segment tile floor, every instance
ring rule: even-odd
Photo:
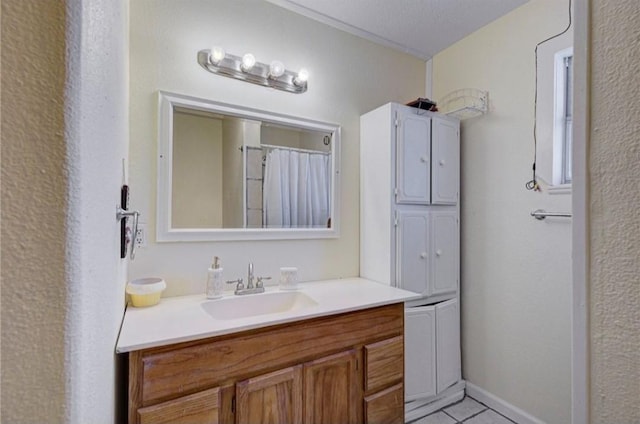
[[[446,407],[428,416],[413,422],[410,424],[457,424],[461,423],[468,424],[514,424],[514,422],[467,395],[464,399],[452,405]]]

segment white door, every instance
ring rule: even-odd
[[[436,395],[436,349],[435,340],[436,336],[435,317],[435,309],[432,305],[427,307],[405,308],[405,402]]]
[[[459,142],[459,124],[440,118],[434,117],[432,127],[432,176],[431,203],[436,204],[456,204],[458,199],[460,147]]]
[[[430,264],[428,248],[429,230],[429,212],[424,210],[414,210],[398,209],[397,213],[396,242],[396,286],[426,296],[430,294],[428,288],[428,281]]]
[[[459,250],[459,244],[457,212],[455,207],[448,207],[435,210],[433,208],[430,213],[430,237],[431,269],[429,284],[432,295],[448,293],[456,291],[458,287],[459,265],[458,266]]]
[[[459,311],[457,298],[435,305],[436,327],[436,356],[437,392],[439,393],[457,382],[461,379],[460,327],[459,324]]]
[[[396,140],[397,138],[396,153],[397,157],[396,164],[396,183],[397,188],[396,201],[400,204],[430,204],[431,164],[430,156],[431,122],[430,117],[420,116],[407,112],[399,111],[397,117]]]

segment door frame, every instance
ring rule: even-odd
[[[574,0],[574,109],[572,159],[573,180],[572,185],[572,274],[571,373],[571,423],[576,424],[589,423],[589,398],[590,386],[589,371],[588,294],[589,262],[589,214],[588,203],[589,199],[587,163],[590,127],[590,93],[590,8],[588,0]]]

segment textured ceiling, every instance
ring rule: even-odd
[[[528,1],[529,0],[267,0],[277,5],[378,43],[398,49],[426,60],[471,33]]]

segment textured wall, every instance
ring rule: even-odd
[[[133,199],[140,208],[151,232],[149,245],[131,265],[130,278],[160,274],[167,279],[167,295],[203,292],[207,267],[213,255],[221,256],[228,279],[246,275],[247,261],[253,260],[258,274],[276,276],[280,266],[298,266],[301,280],[356,276],[359,268],[359,170],[359,115],[392,100],[405,102],[424,93],[424,62],[416,58],[372,43],[303,17],[264,1],[234,0],[176,2],[172,0],[137,0],[131,2],[131,178],[134,191]],[[311,240],[205,243],[155,243],[156,190],[157,90],[165,90],[287,114],[338,123],[343,126],[341,153],[341,238],[328,240]],[[250,50],[263,63],[279,58],[290,69],[308,68],[310,73],[308,92],[298,95],[274,90],[211,74],[203,70],[196,62],[197,51],[218,43],[230,53],[240,55]]]
[[[9,423],[113,423],[116,419],[116,363],[113,352],[123,310],[126,261],[119,259],[118,227],[115,214],[127,151],[127,121],[128,111],[126,2],[110,0],[71,0],[67,2],[5,1],[2,6],[2,421]]]
[[[591,0],[592,13],[591,90],[591,135],[589,149],[591,235],[590,327],[591,331],[591,423],[640,423],[640,220],[637,213],[640,200],[640,81],[640,3],[636,0]]]
[[[65,322],[67,311],[67,290],[65,286],[65,239],[67,203],[65,165],[64,114],[65,52],[65,2],[43,2],[39,0],[2,0],[1,22],[2,53],[2,178],[1,182],[2,212],[1,228],[2,248],[1,268],[2,282],[2,346],[1,421],[7,423],[23,423],[62,422],[65,412],[66,383],[64,362]]]
[[[68,74],[66,100],[66,132],[69,161],[68,173],[69,179],[70,206],[67,219],[69,223],[67,238],[68,302],[70,306],[67,320],[66,347],[66,359],[70,365],[66,375],[70,392],[66,400],[68,407],[68,423],[104,423],[125,422],[116,418],[116,378],[117,370],[114,349],[124,309],[124,290],[126,278],[126,260],[119,258],[119,225],[115,217],[115,208],[120,202],[120,186],[124,182],[128,147],[128,46],[127,15],[128,5],[126,0],[68,0],[67,53]]]
[[[490,111],[484,116],[461,122],[461,247],[462,251],[461,278],[463,377],[473,384],[545,422],[557,424],[570,422],[571,388],[570,374],[571,268],[571,220],[562,219],[534,220],[529,213],[540,208],[550,211],[569,211],[571,206],[571,196],[527,191],[523,185],[530,179],[534,147],[532,134],[535,85],[534,48],[537,43],[565,29],[568,21],[568,0],[532,0],[500,19],[479,30],[435,56],[433,60],[433,88],[436,101],[453,90],[471,87],[489,91]],[[539,114],[551,113],[540,104]],[[551,141],[540,135],[539,143]],[[553,55],[545,45],[541,50]],[[546,73],[553,74],[552,65]]]

